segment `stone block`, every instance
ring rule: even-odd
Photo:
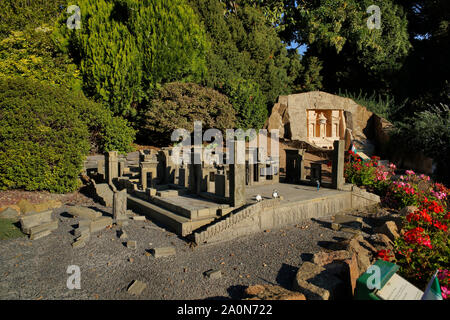
[[[137,242],[135,241],[128,241],[127,244],[127,248],[132,249],[137,249]]]
[[[90,227],[90,225],[92,221],[90,220],[84,219],[80,219],[82,220],[79,220],[78,224],[78,228],[86,227]]]
[[[127,214],[126,216],[127,208],[127,192],[125,188],[124,190],[117,192],[114,193],[113,198],[113,217],[115,221],[128,219]]]
[[[41,224],[41,225],[36,226],[29,228],[23,228],[23,230],[22,231],[27,234],[32,235],[45,231],[52,231],[57,229],[58,227],[58,220],[53,220],[53,221]]]
[[[157,248],[154,248],[151,250],[153,255],[155,258],[166,257],[171,256],[176,254],[176,250],[175,247],[161,247]]]
[[[76,240],[76,241],[72,243],[72,248],[81,248],[85,246],[86,245],[85,240]]]
[[[134,280],[130,285],[127,290],[130,294],[139,296],[144,291],[147,286],[147,284],[143,282],[136,280]]]
[[[204,273],[205,277],[209,278],[210,279],[217,279],[221,278],[222,274],[220,270],[211,270],[213,269],[209,270]]]
[[[34,233],[30,235],[30,240],[36,240],[42,238],[51,234],[51,231],[49,230],[45,230],[43,231]]]
[[[48,210],[50,211],[36,212],[32,212],[28,214],[27,214],[20,219],[22,230],[28,229],[32,227],[47,223],[52,221],[52,211]]]
[[[74,229],[74,235],[77,237],[79,237],[83,235],[90,234],[90,228],[87,226],[83,226],[85,227],[81,227]]]
[[[81,235],[75,239],[77,240],[75,241],[88,241],[90,238],[90,233],[85,234]]]
[[[146,221],[146,217],[144,216],[133,216],[133,220],[138,221]]]
[[[103,230],[105,228],[113,223],[112,218],[108,217],[102,217],[95,220],[91,221],[90,226],[90,231],[91,233]]]
[[[102,215],[102,213],[98,211],[86,207],[78,206],[70,206],[69,208],[68,206],[66,212],[72,216],[84,219],[93,220],[100,218]]]

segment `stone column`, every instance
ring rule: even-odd
[[[127,214],[126,216],[127,208],[127,191],[125,188],[124,190],[116,192],[114,192],[113,197],[113,217],[115,221],[128,219]]]
[[[105,176],[105,160],[103,159],[101,159],[97,161],[97,173],[103,176],[103,179],[107,178]]]
[[[118,163],[118,152],[116,151],[110,151],[105,154],[106,182],[107,180],[108,184],[112,185],[113,180],[118,177],[119,172]]]
[[[238,158],[237,153],[237,141],[233,141],[234,146],[232,155],[234,159],[233,163],[230,166],[230,204],[234,207],[238,207],[243,205],[246,203],[245,186],[245,163],[237,163]]]
[[[150,171],[152,163],[147,161],[144,161],[140,163],[140,183],[143,191],[144,190],[145,191],[149,185],[149,181],[148,174]],[[151,186],[151,178],[150,180],[150,188]],[[155,177],[150,177],[153,178]]]
[[[342,188],[345,182],[344,177],[344,158],[345,144],[345,140],[336,140],[333,144],[334,148],[333,152],[332,171],[332,184],[333,188],[338,189]]]

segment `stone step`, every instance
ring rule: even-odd
[[[134,211],[144,215],[150,219],[159,223],[178,234],[184,237],[190,234],[195,230],[213,221],[215,218],[207,218],[199,220],[193,221],[185,217],[172,212],[162,208],[154,204],[150,203],[146,201],[130,195],[128,195],[128,207]]]
[[[170,198],[152,197],[151,202],[162,208],[182,216],[187,218],[193,221],[202,220],[208,218],[214,218],[218,217],[218,212],[219,207],[215,207],[207,208],[209,207],[201,208],[196,208],[192,207],[187,204],[180,205],[174,203],[170,201]]]

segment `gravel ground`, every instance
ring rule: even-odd
[[[270,230],[224,243],[205,245],[194,247],[182,239],[149,221],[138,221],[130,220],[128,226],[124,227],[129,240],[137,240],[137,250],[127,248],[117,235],[117,226],[92,235],[84,248],[72,249],[71,244],[75,237],[71,232],[78,219],[64,215],[64,207],[54,211],[55,218],[60,220],[59,228],[47,237],[32,241],[27,238],[0,241],[0,299],[198,299],[238,299],[242,297],[243,290],[246,286],[256,284],[278,284],[289,289],[298,268],[302,262],[310,259],[312,253],[318,252],[329,243],[351,237],[350,233],[334,231],[319,221],[308,220],[299,225],[277,230]],[[81,271],[81,290],[68,290],[66,283],[68,278],[67,269],[69,265],[78,265]],[[155,259],[152,255],[145,254],[150,248],[162,246],[174,246],[177,252],[175,256]],[[132,280],[140,280],[147,283],[147,287],[139,297],[132,296],[126,291]],[[202,274],[209,269],[222,270],[221,279],[208,279]],[[111,209],[98,206],[107,216]]]

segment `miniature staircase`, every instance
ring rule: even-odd
[[[127,196],[128,198],[127,204],[129,209],[141,214],[154,221],[161,224],[181,236],[184,237],[191,234],[195,230],[213,221],[218,218],[217,211],[219,207],[199,209],[191,209],[187,206],[184,206],[168,201],[168,198],[153,197],[149,200],[145,194],[137,193],[136,194]]]

